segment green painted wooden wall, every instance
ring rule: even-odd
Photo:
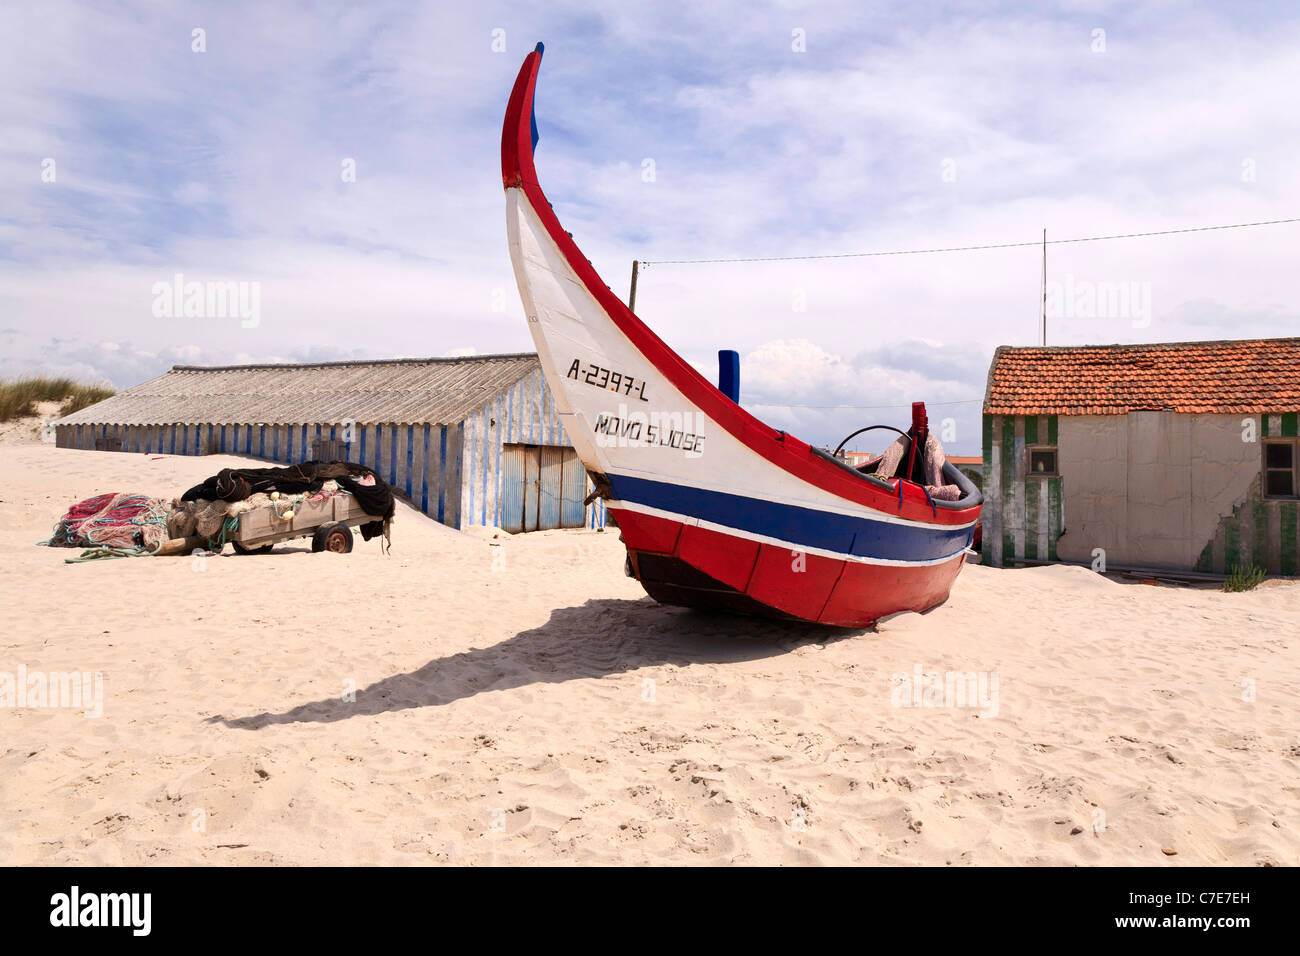
[[[1020,416],[984,414],[983,419],[984,505],[982,513],[983,529],[983,563],[999,566],[1013,563],[1017,560],[1057,561],[1056,545],[1064,525],[1064,513],[1061,476],[1035,477],[1028,470],[1028,447],[1036,445],[1056,446],[1058,442],[1058,419],[1056,415]]]

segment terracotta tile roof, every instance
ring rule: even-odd
[[[1280,413],[1300,410],[1300,338],[1131,345],[1047,347],[998,347],[990,368],[983,412],[993,414],[1109,415],[1141,410],[1168,410],[1187,413]]]

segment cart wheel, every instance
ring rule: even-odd
[[[313,536],[312,543],[313,552],[327,551],[337,553],[347,553],[352,550],[353,542],[353,535],[351,531],[346,525],[339,523],[331,523],[318,528]]]
[[[237,541],[231,541],[232,545],[236,553],[242,555],[256,555],[269,553],[273,547],[272,543],[263,546],[250,548]]]

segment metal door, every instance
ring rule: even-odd
[[[569,447],[514,444],[505,444],[502,449],[501,528],[511,533],[572,527],[583,527],[585,523],[586,474],[575,450]]]
[[[524,446],[523,518],[522,531],[534,531],[539,529],[539,505],[541,450],[539,446]]]
[[[567,528],[584,527],[585,521],[586,472],[574,448],[565,448],[563,456],[562,492],[560,525]]]
[[[538,526],[542,531],[561,527],[561,506],[563,495],[563,483],[562,478],[564,454],[570,450],[557,446],[540,446],[539,518]]]
[[[502,480],[501,497],[502,510],[501,527],[507,532],[518,533],[523,531],[524,513],[525,463],[528,451],[527,446],[512,444],[504,444],[502,451]]]

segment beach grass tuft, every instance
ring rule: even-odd
[[[1223,586],[1224,592],[1239,592],[1251,590],[1261,583],[1266,575],[1264,569],[1254,566],[1233,565]]]
[[[0,421],[7,421],[36,415],[38,402],[60,402],[59,413],[65,415],[80,410],[115,394],[115,390],[106,384],[92,384],[80,383],[68,377],[25,376],[0,381]]]

